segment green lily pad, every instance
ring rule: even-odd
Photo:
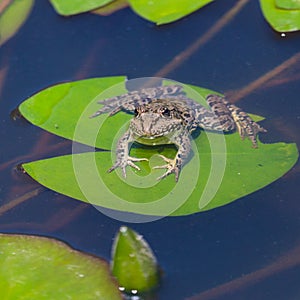
[[[107,118],[107,115],[99,116],[99,118],[90,119],[89,117],[100,107],[97,101],[115,95],[116,92],[121,94],[126,92],[125,83],[126,76],[117,77],[97,78],[55,85],[48,88],[31,97],[20,105],[19,109],[23,116],[32,123],[52,133],[84,144],[101,148],[111,149],[113,139],[117,131],[122,126],[132,117],[124,113],[118,114],[113,118]],[[100,127],[100,135],[98,133]]]
[[[277,6],[278,2],[275,0],[260,0],[260,5],[264,16],[267,21],[276,31],[281,32],[289,32],[296,31],[300,29],[300,9],[284,9]],[[283,5],[281,1],[279,5]]]
[[[113,13],[126,7],[129,5],[127,0],[113,0],[115,1],[111,2],[108,4],[97,9],[92,11],[92,13],[98,14],[103,16],[107,16],[112,14]]]
[[[58,14],[66,16],[73,15],[81,13],[90,11],[91,10],[96,9],[109,3],[113,1],[114,0],[50,0],[51,3]]]
[[[113,165],[115,152],[95,152],[81,153],[80,144],[74,143],[74,154],[23,164],[24,168],[29,175],[48,188],[82,201],[88,202],[101,207],[153,216],[176,215],[186,215],[224,205],[262,188],[285,174],[297,161],[298,153],[296,145],[283,143],[267,144],[258,143],[258,149],[253,149],[249,140],[241,141],[238,133],[224,135],[210,132],[202,131],[201,134],[195,134],[192,140],[193,154],[183,169],[178,183],[175,183],[173,175],[161,181],[155,179],[165,171],[150,169],[154,166],[164,164],[158,153],[172,159],[177,151],[173,146],[147,147],[136,144],[131,150],[131,156],[148,158],[149,162],[138,162],[141,172],[128,168],[126,181],[121,175],[119,170],[109,174],[107,170]],[[20,104],[20,112],[32,123],[56,134],[90,146],[114,150],[118,139],[125,131],[132,116],[122,111],[111,117],[105,114],[93,119],[88,118],[101,106],[96,101],[126,92],[124,77],[106,77],[61,84],[47,88]],[[184,86],[188,96],[205,105],[204,97],[213,91],[193,86]],[[257,121],[260,117],[253,116]]]
[[[112,256],[112,262],[111,267],[113,275],[117,278],[120,286],[127,292],[135,291],[142,293],[157,287],[160,277],[156,259],[150,247],[143,237],[134,231],[127,227],[123,226],[118,233],[114,241]]]
[[[3,12],[0,9],[0,46],[6,42],[10,38],[14,35],[26,20],[32,9],[35,0],[9,0],[7,6],[4,6]]]
[[[120,129],[130,121],[132,115],[122,112],[110,117],[106,114],[90,119],[91,115],[100,108],[98,101],[114,96],[123,94],[127,92],[125,85],[126,77],[125,76],[114,77],[96,78],[59,84],[49,87],[34,95],[22,103],[19,107],[21,114],[31,123],[59,136],[94,147],[111,150],[116,139],[120,134]],[[217,93],[210,90],[198,87],[194,87],[187,91],[187,95],[193,97],[198,97],[197,101],[201,102],[203,105],[207,105],[204,98],[211,93]]]
[[[242,143],[237,135],[225,141],[233,144],[228,145],[226,157],[222,153],[213,155],[214,163],[209,149],[209,139],[206,134],[202,134],[197,141],[195,151],[200,150],[199,156],[195,156],[184,167],[178,183],[174,182],[174,177],[170,176],[159,182],[155,179],[162,174],[163,170],[151,170],[147,162],[140,162],[141,171],[133,171],[128,169],[126,182],[120,175],[119,171],[110,174],[106,172],[111,166],[113,162],[111,153],[103,152],[87,153],[63,156],[23,164],[24,168],[29,175],[46,187],[76,199],[102,207],[148,215],[160,216],[169,215],[186,215],[210,209],[224,205],[262,188],[280,177],[290,169],[296,161],[298,154],[295,144],[278,143],[270,145],[259,143],[259,149],[252,149],[248,143]],[[137,157],[145,157],[150,159],[150,165],[164,164],[157,155],[158,152],[168,157],[174,157],[176,150],[172,148],[159,149],[152,147],[148,149],[139,148],[131,150],[131,155]],[[239,143],[246,144],[240,147],[235,148]],[[198,143],[203,146],[197,149]],[[215,141],[218,145],[221,141]]]
[[[275,3],[278,8],[291,10],[294,9],[300,9],[300,0],[275,0]]]
[[[142,17],[159,25],[169,23],[177,20],[182,18],[204,6],[213,1],[214,0],[179,0],[175,1],[165,0],[128,0],[131,6],[136,13]]]
[[[56,240],[42,237],[23,235],[18,235],[0,234],[0,263],[2,272],[0,276],[0,299],[14,300],[16,299],[31,300],[76,299],[80,300],[85,299],[96,300],[103,299],[123,299],[119,291],[116,283],[110,274],[108,264],[104,261],[98,258],[82,253],[71,248],[65,244]]]

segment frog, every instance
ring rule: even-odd
[[[177,84],[171,85],[143,88],[136,90],[114,97],[99,101],[103,106],[90,117],[93,118],[108,112],[110,117],[119,112],[123,111],[134,115],[130,122],[128,130],[120,138],[117,143],[116,150],[116,159],[114,164],[108,171],[109,173],[120,167],[123,177],[126,178],[126,167],[129,166],[140,171],[140,167],[136,165],[136,162],[149,160],[145,158],[137,158],[129,155],[130,149],[130,145],[135,142],[141,144],[153,146],[167,144],[174,144],[177,149],[176,156],[172,159],[159,155],[164,160],[165,164],[153,167],[153,169],[165,169],[164,175],[159,176],[156,180],[162,180],[171,174],[175,174],[175,181],[179,181],[179,175],[191,152],[191,135],[196,129],[220,132],[231,133],[237,130],[242,140],[246,137],[251,141],[253,149],[258,147],[257,136],[259,132],[266,132],[266,130],[252,119],[247,113],[232,103],[226,100],[224,96],[217,94],[209,94],[206,98],[207,107],[186,96],[183,85]]]

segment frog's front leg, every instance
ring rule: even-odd
[[[167,164],[160,166],[156,166],[152,169],[167,169],[167,171],[161,176],[156,179],[160,180],[164,178],[173,173],[175,174],[175,178],[176,182],[178,181],[180,172],[184,163],[189,155],[191,148],[190,136],[188,132],[184,130],[178,133],[176,133],[171,137],[170,138],[170,142],[174,144],[175,144],[178,149],[178,151],[174,159],[169,159],[162,155],[159,155]]]
[[[141,161],[145,161],[149,160],[145,158],[140,158],[130,157],[129,154],[129,144],[131,144],[134,140],[134,139],[130,130],[130,128],[119,140],[117,144],[116,153],[116,159],[115,163],[108,171],[109,173],[115,170],[115,169],[119,167],[121,168],[123,177],[126,178],[126,166],[130,166],[138,170],[140,170],[140,168],[135,164],[133,162]]]
[[[183,96],[183,87],[175,84],[176,85],[161,86],[153,88],[145,88],[135,91],[129,92],[125,94],[103,100],[97,102],[103,105],[100,109],[90,116],[91,119],[105,113],[107,113],[111,116],[115,114],[120,111],[134,112],[136,107],[150,103],[153,99],[161,97],[175,97],[179,95]]]

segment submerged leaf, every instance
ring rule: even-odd
[[[50,1],[57,13],[61,15],[68,16],[90,11],[91,10],[96,9],[109,3],[113,1],[114,0],[50,0]]]
[[[113,275],[117,278],[119,285],[125,289],[128,292],[135,290],[140,293],[150,290],[158,286],[159,280],[159,273],[156,259],[150,247],[143,237],[134,231],[127,227],[123,226],[120,229],[115,239],[112,254],[112,262],[111,267]]]
[[[214,0],[179,0],[175,1],[165,0],[128,0],[131,6],[136,13],[142,17],[159,25],[169,23],[177,20],[182,18],[204,6]]]
[[[10,38],[14,35],[26,20],[32,9],[35,0],[9,0],[0,2],[0,46],[2,45]]]
[[[287,1],[283,2],[276,2],[276,0],[260,0],[260,4],[263,14],[267,21],[276,31],[281,32],[289,32],[296,31],[300,29],[300,9],[291,9],[281,8],[281,5],[287,4]],[[280,4],[280,7],[276,6]]]
[[[104,261],[98,258],[82,253],[71,248],[65,244],[56,240],[42,237],[23,235],[18,235],[0,234],[0,265],[2,271],[0,275],[0,298],[10,300],[20,299],[29,300],[51,300],[55,299],[92,300],[100,299],[121,300],[122,298],[115,281],[110,274],[108,264]]]
[[[177,148],[170,146],[148,147],[135,144],[131,149],[131,156],[148,158],[149,162],[138,162],[141,172],[128,168],[126,180],[120,176],[120,169],[112,173],[106,173],[114,161],[116,142],[124,132],[132,115],[120,112],[110,118],[107,113],[92,119],[88,118],[100,107],[97,100],[126,93],[124,77],[107,77],[62,84],[48,88],[25,101],[20,106],[20,111],[30,122],[59,135],[94,147],[112,149],[113,153],[105,152],[91,152],[64,156],[23,164],[24,169],[36,180],[47,187],[68,196],[103,207],[153,216],[176,215],[186,215],[224,205],[260,189],[279,178],[289,170],[297,160],[298,152],[295,144],[276,143],[272,144],[258,144],[258,149],[253,149],[249,140],[241,141],[238,132],[224,135],[200,130],[193,135],[193,153],[183,169],[178,183],[175,183],[173,175],[157,182],[156,178],[163,174],[163,170],[150,169],[154,166],[164,164],[158,153],[173,159]],[[205,97],[213,91],[193,86],[189,88],[185,86],[187,95],[205,105]],[[83,151],[75,142],[73,149],[75,154]]]

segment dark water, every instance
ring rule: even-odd
[[[138,17],[128,8],[108,17],[101,17],[88,14],[67,18],[58,17],[47,1],[37,1],[29,19],[16,36],[0,49],[0,67],[8,67],[0,98],[1,127],[0,198],[1,203],[6,203],[40,186],[29,178],[18,173],[14,168],[18,163],[71,152],[71,143],[50,135],[20,119],[12,120],[10,114],[24,99],[47,86],[64,81],[94,77],[126,75],[130,78],[152,76],[176,55],[187,47],[209,29],[236,1],[219,1],[176,23],[158,27]],[[158,292],[158,299],[181,300],[251,273],[273,264],[281,257],[290,257],[290,264],[284,261],[261,277],[257,274],[244,285],[231,285],[229,291],[213,298],[206,297],[200,299],[265,299],[300,299],[300,267],[295,258],[288,253],[300,244],[299,163],[287,175],[268,186],[227,206],[203,213],[184,217],[168,218],[144,224],[127,224],[142,234],[151,245],[165,273],[162,285]],[[167,76],[175,80],[205,87],[222,92],[241,88],[291,57],[300,51],[300,35],[296,33],[283,37],[272,31],[263,19],[256,0],[250,3],[218,34]],[[108,259],[113,236],[123,223],[107,217],[92,207],[45,189],[35,197],[0,216],[0,231],[36,234],[60,238],[78,249],[93,253]],[[265,142],[286,141],[299,143],[300,108],[299,104],[300,82],[292,79],[300,73],[299,59],[284,75],[288,82],[259,89],[240,100],[238,104],[246,110],[267,117],[264,125],[269,131],[261,138]],[[53,146],[61,143],[59,150],[50,150]],[[36,144],[42,139],[46,140],[35,150]]]

